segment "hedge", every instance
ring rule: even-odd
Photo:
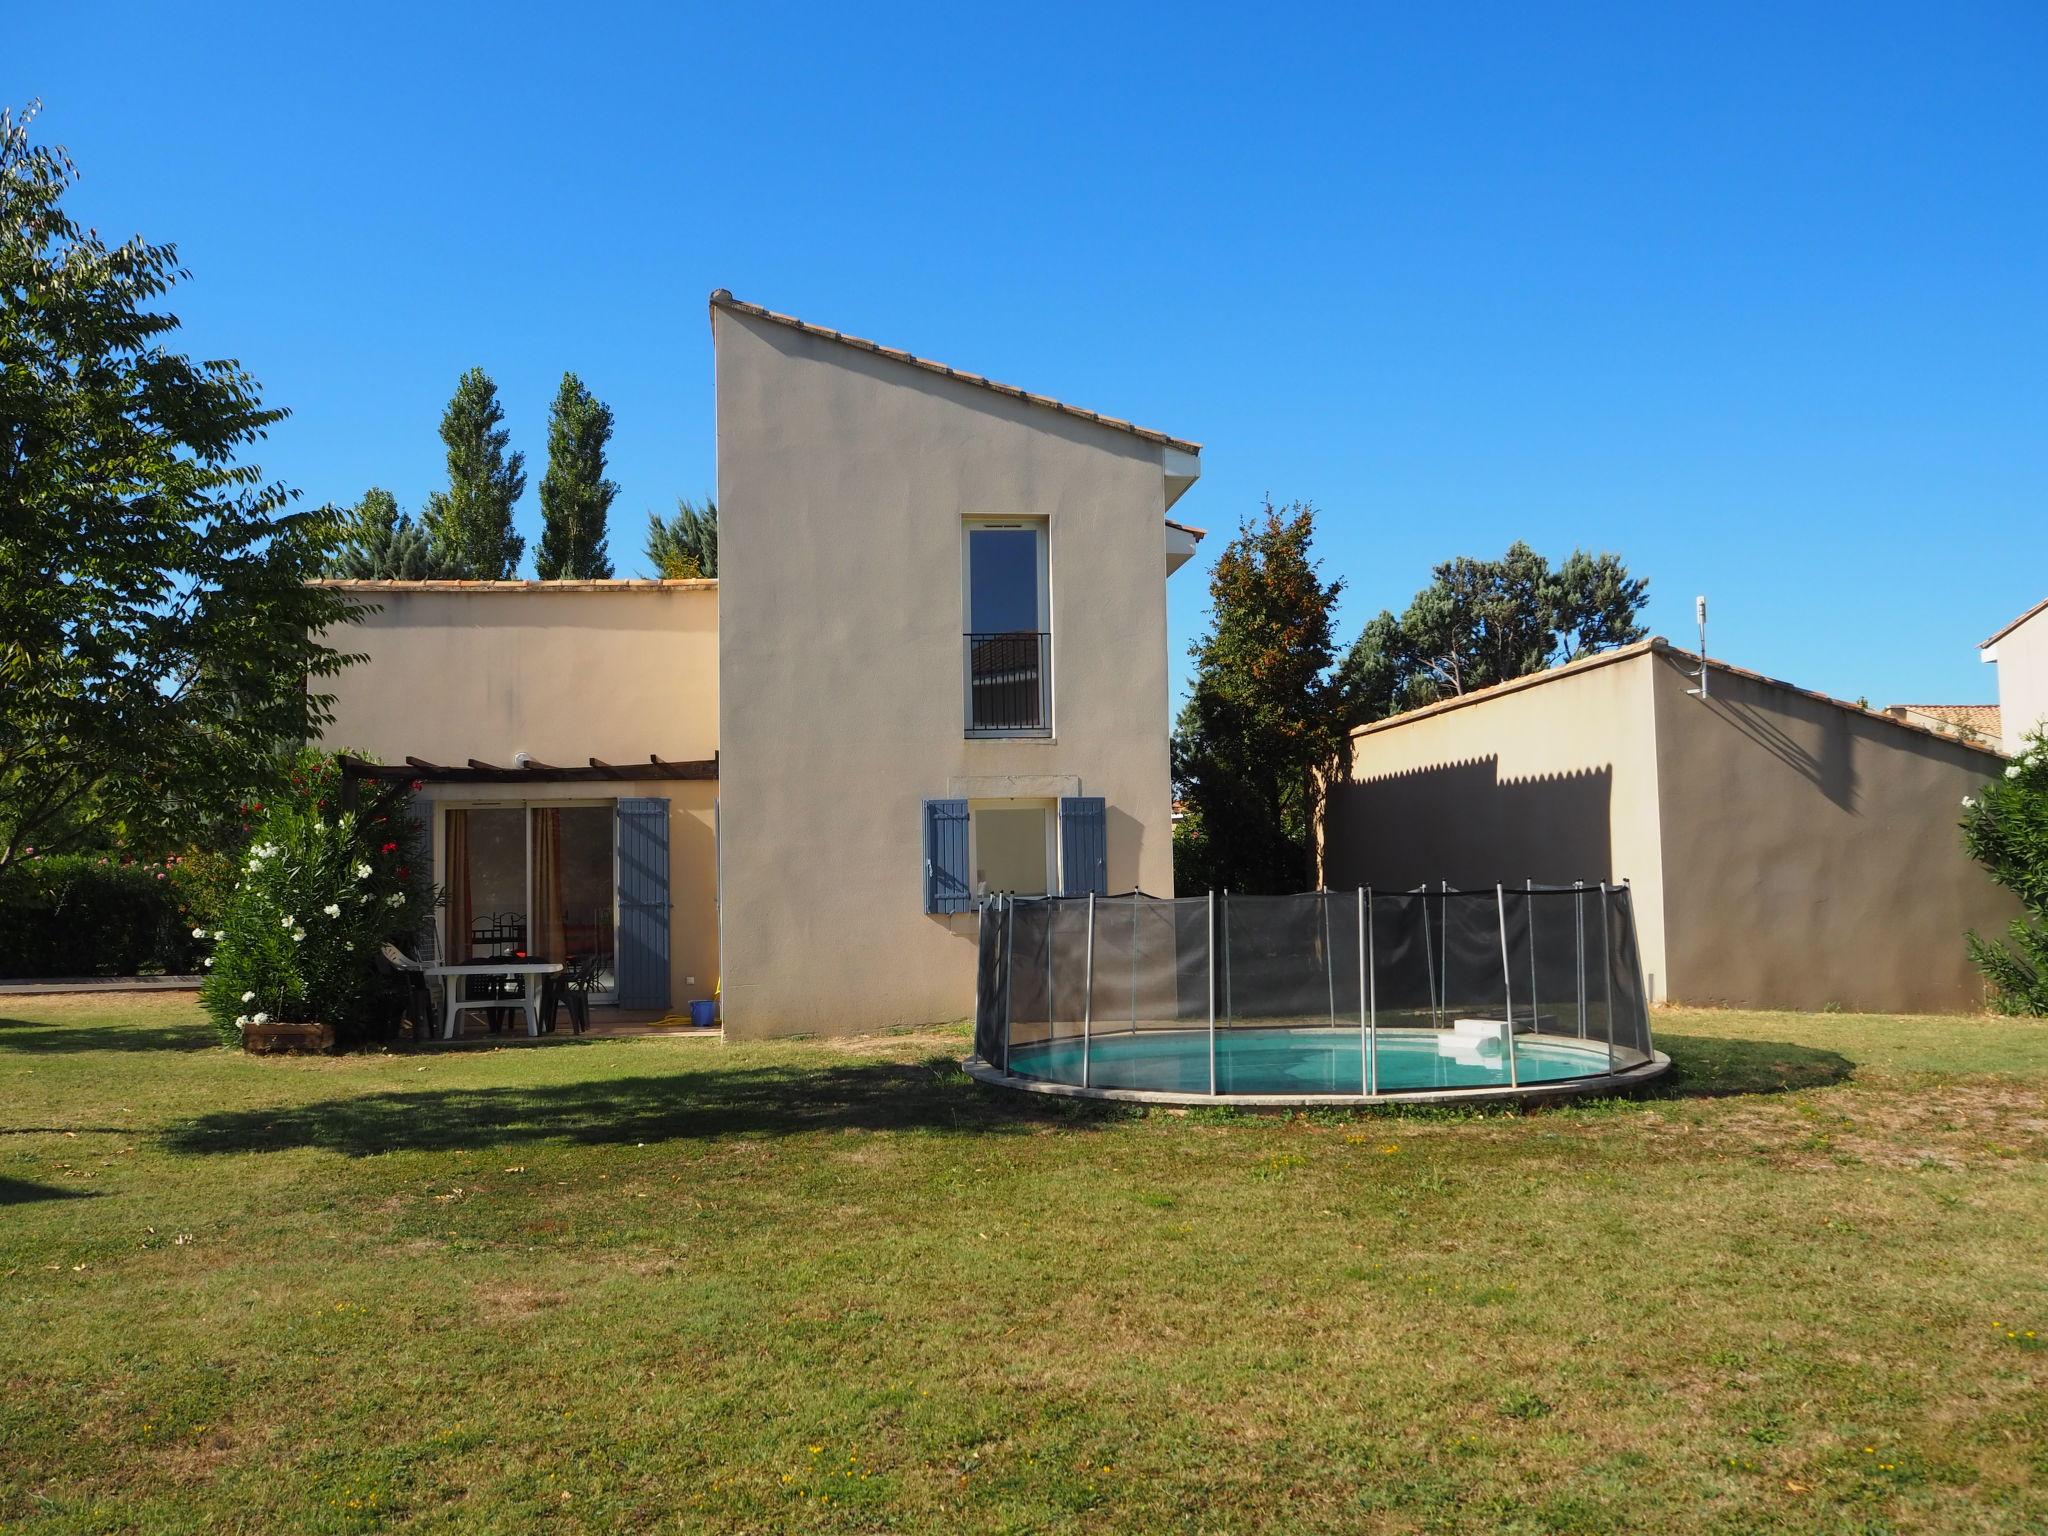
[[[197,971],[206,946],[190,931],[202,920],[194,906],[200,895],[194,878],[180,861],[124,863],[114,855],[76,854],[26,859],[0,872],[0,980],[153,973],[190,974]]]

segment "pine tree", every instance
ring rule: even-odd
[[[399,510],[395,497],[388,490],[372,487],[355,507],[336,512],[342,538],[326,562],[325,575],[336,578],[417,580],[463,578],[471,572],[448,557],[430,539],[423,525]]]
[[[501,579],[513,576],[524,550],[524,540],[512,530],[512,509],[527,485],[522,452],[506,452],[509,440],[495,384],[480,367],[464,372],[443,417],[440,433],[446,445],[450,487],[431,496],[421,520],[439,558],[464,567],[478,579]]]
[[[535,561],[540,579],[602,579],[614,575],[606,548],[606,523],[609,509],[618,492],[618,485],[606,477],[606,449],[614,424],[610,408],[594,397],[573,373],[565,373],[551,410],[548,443],[548,466],[539,488],[544,527]]]
[[[676,515],[665,522],[658,514],[651,514],[645,554],[657,573],[664,578],[717,577],[718,571],[718,509],[715,501],[707,498],[701,507],[684,498],[678,498]]]

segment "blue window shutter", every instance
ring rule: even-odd
[[[1059,820],[1061,847],[1062,895],[1107,894],[1106,867],[1106,801],[1100,797],[1068,797],[1059,801]]]
[[[973,897],[969,879],[969,809],[967,800],[925,800],[924,805],[924,868],[925,912],[939,914],[962,912],[972,909]]]
[[[669,1009],[671,909],[669,879],[669,801],[665,798],[621,798],[616,802],[619,916],[616,951],[617,1001],[621,1008]]]

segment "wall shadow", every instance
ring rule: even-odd
[[[881,1130],[939,1129],[970,1134],[1030,1133],[1055,1122],[1080,1130],[1131,1115],[1130,1106],[1079,1103],[985,1088],[965,1076],[954,1057],[935,1055],[916,1062],[865,1062],[819,1070],[779,1068],[689,1070],[651,1076],[534,1087],[380,1093],[293,1106],[207,1113],[176,1122],[157,1137],[164,1149],[179,1154],[249,1153],[311,1147],[354,1157],[398,1151],[456,1151],[557,1139],[587,1145],[792,1135],[848,1129]]]
[[[1741,1040],[1656,1031],[1655,1045],[1672,1058],[1672,1070],[1644,1091],[1650,1097],[1716,1097],[1787,1092],[1828,1086],[1848,1081],[1854,1074],[1854,1062],[1837,1052],[1788,1042]]]
[[[64,1054],[100,1051],[145,1052],[190,1052],[216,1048],[220,1042],[209,1025],[169,1023],[151,1026],[109,1025],[92,1022],[63,1025],[12,1018],[0,1018],[0,1051],[45,1054]]]
[[[1489,756],[1343,783],[1331,788],[1325,822],[1325,884],[1336,890],[1366,885],[1395,890],[1446,881],[1455,886],[1559,884],[1612,878],[1611,806],[1614,774],[1611,764],[1526,779],[1500,778],[1498,757]]]

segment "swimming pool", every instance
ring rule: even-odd
[[[1035,1091],[1202,1102],[1300,1103],[1420,1098],[1538,1096],[1617,1090],[1652,1078],[1670,1065],[1652,1046],[1628,890],[1594,885],[1480,891],[1316,892],[1293,896],[995,898],[983,907],[975,1054],[967,1068],[982,1080]]]

